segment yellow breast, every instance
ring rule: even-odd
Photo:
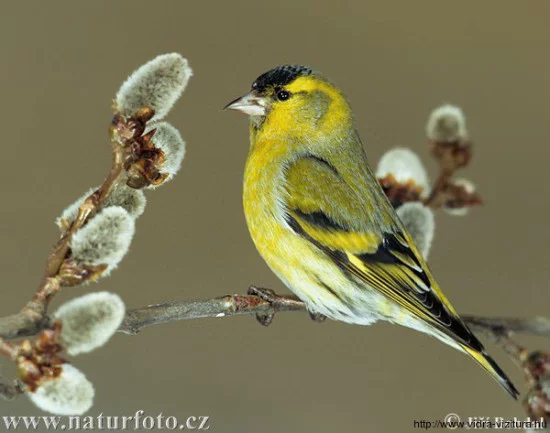
[[[341,277],[339,272],[330,271],[331,265],[320,252],[312,248],[304,239],[292,232],[285,222],[284,207],[285,194],[284,181],[284,167],[288,149],[283,149],[279,143],[256,143],[251,149],[245,169],[243,198],[244,210],[250,234],[257,249],[273,272],[296,294],[311,305],[320,307],[315,309],[328,314],[328,311],[320,308],[334,302],[333,296],[319,285],[319,279],[339,285]],[[320,276],[328,271],[329,275]]]
[[[275,143],[269,150],[257,145],[251,149],[246,165],[244,177],[243,202],[245,215],[251,236],[257,248],[269,265],[273,265],[272,256],[277,253],[277,249],[286,234],[280,223],[284,217],[279,203],[284,192],[283,185],[283,165],[284,151]]]

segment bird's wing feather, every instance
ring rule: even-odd
[[[311,155],[307,155],[298,159],[288,166],[285,171],[285,184],[287,192],[285,199],[285,211],[299,222],[302,229],[313,239],[327,247],[336,250],[358,252],[376,251],[377,246],[381,239],[381,232],[374,227],[369,230],[369,220],[363,216],[370,210],[357,195],[347,184],[335,168],[325,160]]]
[[[287,222],[292,229],[324,252],[345,272],[356,281],[378,291],[429,325],[433,326],[459,343],[476,350],[480,350],[480,343],[464,324],[442,293],[412,240],[398,222],[392,229],[380,227],[369,213],[368,203],[339,174],[337,170],[323,159],[309,155],[295,161],[286,168],[285,175],[286,194],[285,207]]]

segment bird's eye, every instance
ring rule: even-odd
[[[279,89],[276,93],[277,99],[281,101],[284,101],[289,99],[290,97],[290,93],[287,91],[283,89]]]

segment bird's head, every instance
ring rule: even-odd
[[[275,68],[259,76],[253,83],[249,93],[230,102],[225,108],[240,111],[250,116],[253,128],[266,132],[270,131],[280,134],[310,134],[320,133],[325,129],[338,127],[348,127],[352,120],[349,105],[339,89],[318,73],[305,66],[293,65],[283,65]]]

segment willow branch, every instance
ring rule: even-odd
[[[550,318],[539,316],[531,318],[488,318],[466,315],[461,317],[470,327],[478,329],[491,329],[495,332],[504,332],[521,333],[542,336],[550,336]]]
[[[118,331],[127,334],[136,334],[145,327],[176,321],[204,318],[215,318],[230,317],[240,315],[263,315],[291,311],[307,311],[305,304],[293,295],[281,296],[270,293],[269,296],[252,294],[242,295],[227,295],[214,298],[198,300],[183,300],[156,304],[129,310]],[[550,318],[544,317],[523,318],[501,317],[494,318],[468,315],[463,315],[463,320],[475,330],[482,332],[496,342],[501,340],[502,336],[512,333],[517,333],[541,336],[550,336]],[[49,327],[51,323],[49,317],[45,316],[35,320],[23,313],[19,313],[0,318],[0,338],[9,339],[32,336]]]
[[[39,319],[44,318],[50,301],[60,289],[60,283],[57,277],[61,266],[66,258],[74,234],[94,215],[113,189],[124,170],[124,148],[113,142],[113,162],[109,173],[103,184],[88,197],[85,200],[80,207],[76,218],[62,236],[49,254],[43,279],[32,299],[25,306],[22,310],[23,315]],[[12,318],[26,323],[25,328],[33,325],[27,318]],[[28,328],[21,331],[29,331]]]
[[[125,318],[118,331],[130,335],[135,335],[147,327],[175,321],[205,318],[222,318],[243,315],[254,315],[262,325],[270,324],[275,313],[295,311],[308,312],[306,305],[293,295],[280,296],[269,290],[250,287],[249,294],[243,295],[236,294],[201,300],[183,300],[151,305],[127,311]],[[493,318],[465,315],[462,319],[473,329],[483,334],[490,340],[499,345],[512,357],[519,360],[523,349],[510,338],[511,334],[518,333],[542,336],[550,336],[550,318],[545,317],[523,318]],[[50,319],[46,316],[35,322],[23,313],[0,318],[0,336],[8,339],[18,337],[36,335],[41,331],[50,327]],[[7,382],[0,379],[0,395],[7,399],[12,399],[22,392],[19,382]],[[14,355],[10,343],[0,338],[0,352],[12,359]]]
[[[240,315],[263,315],[289,311],[307,311],[305,304],[294,296],[283,296],[271,295],[271,300],[266,296],[259,296],[258,295],[230,295],[209,299],[176,301],[152,305],[128,311],[118,331],[127,334],[136,334],[142,329],[146,327],[174,321],[204,318],[213,318],[230,317]],[[495,342],[502,342],[502,338],[512,333],[518,333],[542,336],[550,336],[550,318],[543,317],[525,318],[493,318],[465,315],[462,319],[472,328],[485,334]]]
[[[29,315],[26,310],[21,312],[10,315],[4,317],[0,317],[0,338],[11,339],[36,335],[42,330],[47,328],[50,323],[48,316],[46,316],[44,310],[44,315]]]
[[[453,178],[456,172],[468,164],[472,156],[472,144],[467,140],[460,140],[449,143],[443,142],[430,142],[431,154],[438,160],[439,166],[439,173],[437,179],[432,187],[430,195],[421,201],[427,206],[436,209],[446,206],[455,207],[470,207],[482,204],[481,196],[475,192],[469,192],[462,186],[454,184]]]
[[[119,329],[120,332],[132,335],[137,333],[142,329],[146,327],[174,321],[204,318],[215,318],[230,317],[240,315],[272,315],[276,312],[295,311],[306,311],[305,304],[294,296],[278,296],[273,294],[269,300],[255,295],[227,295],[211,299],[178,301],[152,305],[127,311],[126,316]]]

